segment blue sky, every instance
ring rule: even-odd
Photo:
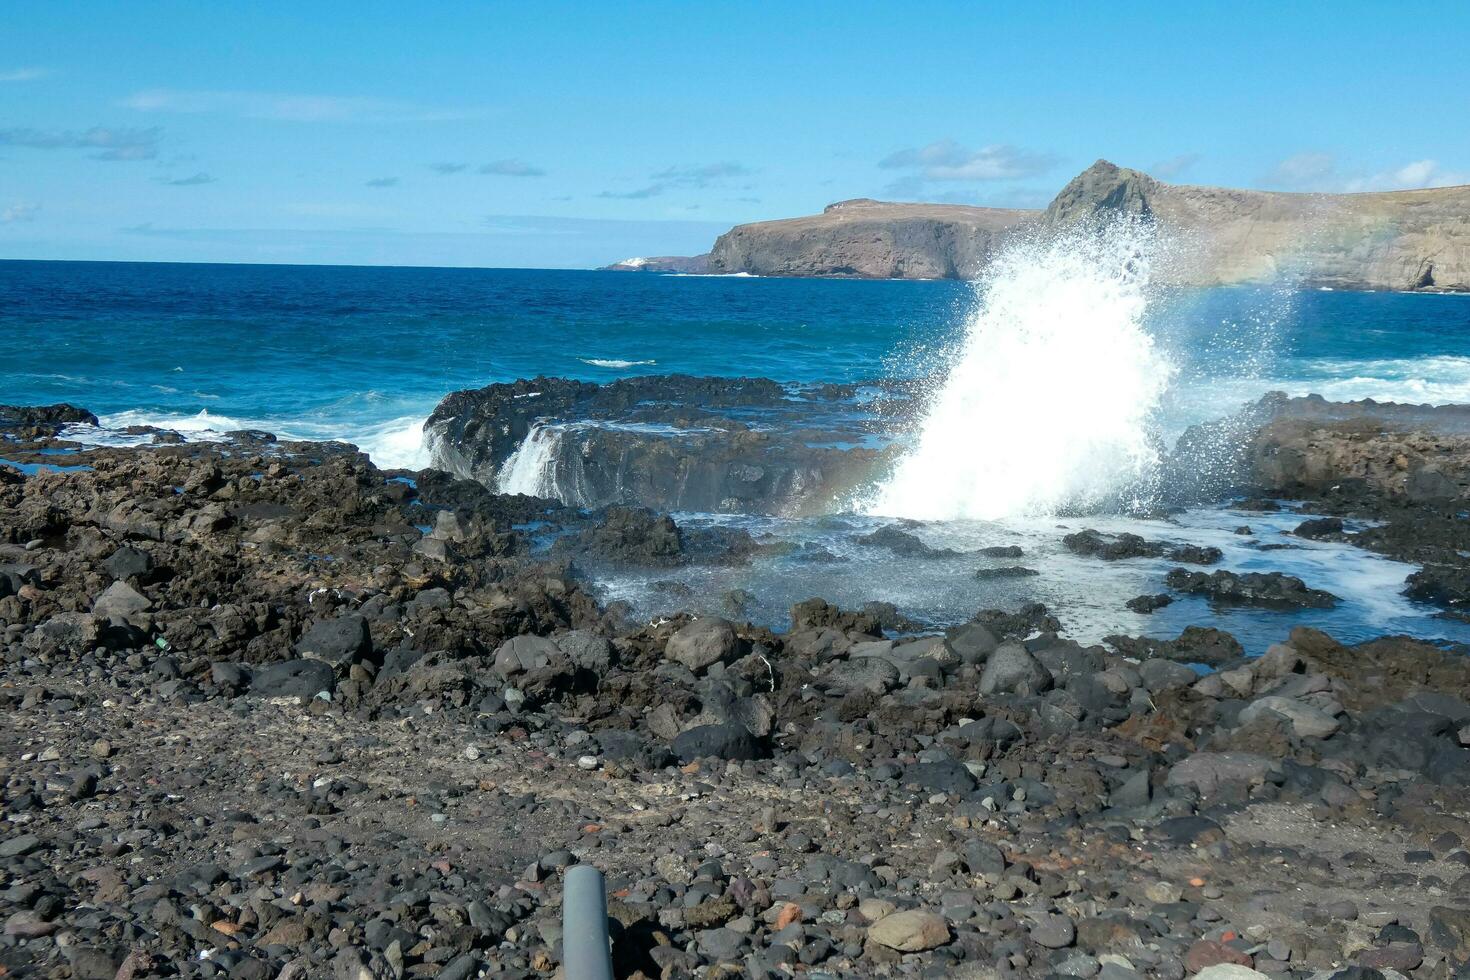
[[[860,197],[1042,207],[1067,179],[1101,156],[1173,181],[1296,190],[1365,190],[1470,182],[1470,5],[1335,2],[1166,4],[732,3],[25,3],[7,0],[0,35],[0,257],[570,267],[593,266],[629,255],[701,252],[731,223],[814,212],[833,200]]]

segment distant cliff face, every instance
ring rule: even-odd
[[[974,278],[1007,232],[1036,219],[1040,212],[930,204],[896,204],[863,199],[832,204],[821,215],[740,225],[718,238],[709,256],[710,272],[784,276],[843,276],[869,278]]]
[[[1270,280],[1344,288],[1403,290],[1470,290],[1470,186],[1357,194],[1310,194],[1270,192],[1166,184],[1142,173],[1099,161],[1068,184],[1046,210],[1042,223],[1053,228],[1109,211],[1135,214],[1154,221],[1166,243],[1166,277],[1180,284],[1211,285]]]
[[[880,278],[974,278],[1006,237],[1025,229],[1063,227],[1091,216],[1122,212],[1154,223],[1166,245],[1157,273],[1167,281],[1188,286],[1268,281],[1359,289],[1470,291],[1470,186],[1360,194],[1297,194],[1166,184],[1143,173],[1100,160],[1066,185],[1045,212],[859,200],[830,205],[822,215],[741,225],[720,237],[709,256],[710,272],[787,276],[846,276]]]

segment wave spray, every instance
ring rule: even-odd
[[[997,256],[976,286],[977,298],[965,335],[952,356],[949,370],[930,397],[912,448],[864,508],[870,514],[917,519],[989,519],[1142,504],[1159,465],[1159,447],[1152,422],[1175,370],[1144,328],[1150,269],[1156,243],[1150,227],[1138,221],[1121,220],[1013,243]]]

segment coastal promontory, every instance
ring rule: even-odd
[[[782,276],[825,276],[875,278],[975,278],[998,246],[1012,236],[1053,231],[1099,215],[1128,214],[1155,227],[1163,245],[1159,277],[1176,285],[1204,286],[1273,281],[1332,288],[1409,291],[1470,291],[1470,186],[1348,194],[1291,193],[1171,184],[1101,159],[1070,181],[1043,212],[858,199],[830,205],[820,215],[738,225],[717,239],[708,259],[710,272]]]
[[[1013,229],[1036,219],[1035,211],[934,204],[906,204],[860,199],[830,204],[820,215],[739,225],[719,238],[710,252],[709,269],[713,273],[789,276],[833,276],[916,279],[971,278],[979,273],[999,242]]]

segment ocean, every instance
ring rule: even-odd
[[[257,428],[295,437],[351,440],[384,466],[423,465],[418,426],[443,396],[456,389],[542,375],[602,381],[639,372],[762,376],[784,381],[853,381],[922,374],[941,368],[963,332],[976,295],[969,284],[951,281],[874,281],[688,276],[582,271],[0,261],[0,402],[72,402],[89,408],[111,425],[150,424],[195,430]],[[1470,296],[1229,288],[1166,293],[1150,313],[1152,329],[1181,367],[1165,399],[1165,428],[1172,433],[1192,421],[1223,414],[1266,391],[1433,403],[1470,402]]]
[[[452,390],[541,375],[604,381],[639,373],[764,376],[791,383],[950,376],[950,420],[936,420],[917,440],[963,440],[978,426],[993,443],[1022,419],[1042,419],[1030,439],[1066,454],[1108,443],[1119,420],[1167,442],[1192,423],[1223,416],[1267,391],[1425,403],[1470,402],[1470,296],[1247,288],[1148,291],[1128,301],[1083,292],[1005,325],[1004,310],[977,319],[977,289],[962,282],[776,279],[572,271],[42,262],[0,261],[0,404],[71,402],[97,412],[105,427],[89,437],[103,443],[131,424],[172,428],[194,438],[249,427],[289,437],[353,441],[383,467],[423,468],[422,422],[440,399]],[[1091,640],[1118,630],[1170,635],[1189,623],[1209,621],[1236,631],[1253,650],[1283,638],[1290,616],[1241,610],[1213,613],[1188,598],[1147,619],[1118,611],[1124,598],[1160,588],[1164,562],[1106,568],[1066,555],[1057,544],[1066,522],[1008,510],[1012,502],[984,490],[1000,482],[979,470],[936,497],[954,448],[941,442],[927,470],[920,458],[909,475],[917,495],[897,480],[882,491],[889,503],[800,523],[731,515],[680,515],[695,523],[739,523],[764,536],[825,543],[845,560],[814,584],[811,568],[772,564],[744,571],[692,569],[674,575],[710,605],[733,588],[754,594],[751,616],[779,624],[789,603],[815,591],[848,604],[882,598],[935,625],[966,617],[978,607],[1036,597],[1057,605],[1075,636]],[[1232,529],[1242,523],[1279,535],[1300,518],[1208,510],[1161,525],[1125,517],[1091,519],[1087,525],[1220,545],[1231,568],[1290,570],[1347,600],[1316,619],[1347,640],[1398,631],[1439,639],[1470,641],[1470,630],[1396,594],[1410,568],[1342,546],[1313,543],[1289,552],[1249,551]],[[849,540],[895,516],[926,519],[921,535],[936,546],[1017,543],[1049,559],[1038,577],[977,587],[970,568],[880,565]],[[602,581],[604,593],[654,615],[671,592],[665,577],[627,574]],[[1031,265],[1010,283],[1013,304],[1053,293],[1054,269]],[[1063,485],[1077,473],[1041,469],[1024,494]],[[976,345],[976,326],[1010,331],[1008,346]],[[1077,457],[1071,470],[1095,471],[1089,459]],[[1147,400],[1146,417],[1129,415]]]

